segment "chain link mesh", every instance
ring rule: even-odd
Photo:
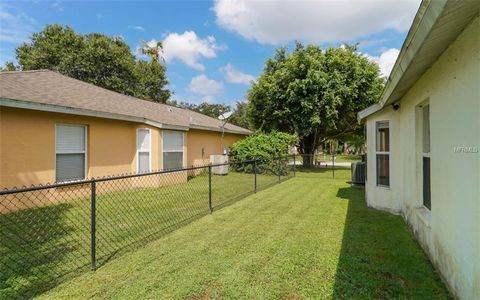
[[[230,163],[223,165],[193,167],[174,171],[156,172],[86,180],[81,182],[68,183],[0,191],[0,298],[29,298],[50,288],[62,281],[95,265],[100,266],[120,253],[155,239],[213,211],[239,200],[250,194],[295,176],[295,165],[292,156],[272,159]]]

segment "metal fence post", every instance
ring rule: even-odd
[[[254,193],[256,193],[257,189],[257,164],[255,159],[254,161],[253,167],[254,175]]]
[[[280,159],[277,158],[278,170],[278,181],[280,184],[281,180],[281,172]]]
[[[95,271],[96,269],[96,182],[93,180],[91,183],[91,270]]]
[[[296,175],[296,154],[294,154],[293,157],[293,174],[295,178]]]
[[[208,170],[208,206],[209,212],[211,215],[212,211],[212,194],[211,183],[212,169],[211,165],[209,165]]]
[[[335,154],[333,151],[332,156],[332,164],[333,178],[335,178]]]

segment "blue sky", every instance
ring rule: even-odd
[[[236,100],[243,100],[251,82],[261,73],[265,60],[273,55],[276,47],[283,46],[291,47],[294,40],[317,44],[322,47],[337,46],[343,43],[359,43],[359,51],[379,63],[384,75],[388,75],[419,5],[420,0],[389,0],[269,1],[224,0],[212,1],[8,1],[2,0],[0,5],[0,64],[15,59],[14,49],[28,38],[32,32],[40,31],[46,24],[58,23],[71,26],[79,33],[98,32],[114,36],[122,36],[134,53],[142,41],[163,41],[170,89],[175,92],[173,99],[195,103],[199,103],[205,100],[214,103],[234,104]]]

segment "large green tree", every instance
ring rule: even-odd
[[[16,50],[16,55],[20,70],[48,69],[54,70],[66,75],[124,94],[164,103],[170,98],[170,91],[165,87],[168,83],[165,72],[165,67],[158,60],[151,57],[151,62],[139,60],[133,55],[128,45],[119,37],[112,37],[97,33],[92,33],[83,35],[75,32],[70,26],[48,25],[40,32],[33,34],[30,41],[19,46]],[[151,53],[153,49],[144,49],[145,53]]]
[[[249,129],[253,129],[250,123],[247,115],[247,111],[248,103],[243,101],[237,101],[236,104],[236,108],[235,110],[229,119],[229,123],[245,128]]]
[[[173,100],[168,102],[171,105],[201,113],[214,118],[217,118],[224,113],[232,111],[232,107],[229,105],[204,102],[200,104],[196,104],[185,102],[178,102]],[[234,125],[249,129],[253,129],[248,119],[247,114],[247,102],[241,101],[236,101],[236,107],[232,114],[228,119],[227,122]]]
[[[185,102],[169,101],[169,104],[176,106],[180,108],[187,109],[209,116],[213,118],[217,118],[221,115],[227,112],[232,111],[230,105],[213,103],[203,102],[199,104],[196,104]]]
[[[289,54],[285,48],[278,49],[274,57],[267,60],[262,74],[252,86],[247,95],[249,101],[248,114],[251,123],[258,129],[266,132],[277,130],[298,134],[299,140],[298,149],[301,154],[313,154],[316,148],[322,143],[330,139],[340,139],[345,135],[358,132],[360,128],[356,118],[356,113],[372,104],[378,100],[383,87],[383,83],[378,65],[372,62],[358,52],[355,46],[345,46],[323,50],[314,45],[305,46],[297,42],[295,49]],[[310,164],[311,160],[304,160],[304,164]]]

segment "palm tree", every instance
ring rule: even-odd
[[[163,52],[163,46],[161,42],[152,40],[153,41],[148,42],[142,41],[142,47],[138,50],[141,54],[149,56],[152,60],[152,64],[154,62],[158,63],[160,59],[164,62],[164,58],[162,54]]]

